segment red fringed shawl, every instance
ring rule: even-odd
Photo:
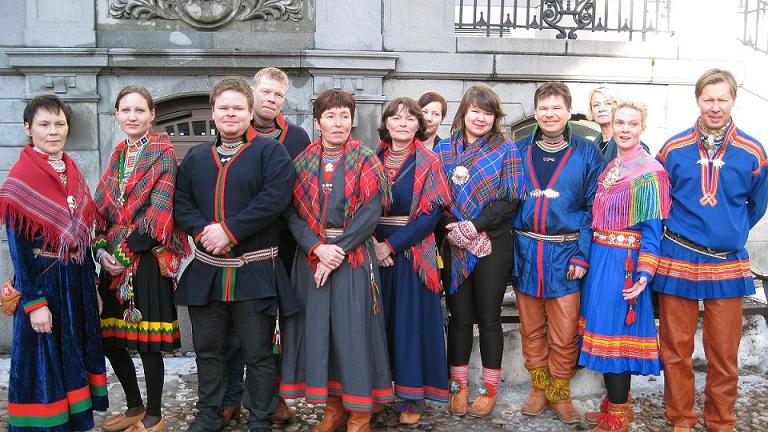
[[[409,216],[409,222],[421,215],[430,213],[436,208],[449,207],[451,200],[447,180],[439,156],[424,146],[417,138],[413,143],[415,150],[415,166],[413,192]],[[414,269],[430,291],[437,293],[441,292],[441,286],[437,258],[436,243],[434,233],[430,233],[428,236],[405,252],[406,256],[411,260]],[[382,142],[382,151],[388,147],[388,143]]]
[[[119,184],[121,164],[127,145],[127,140],[117,145],[110,159],[109,166],[99,182],[94,197],[98,211],[97,234],[103,236],[106,232],[106,237],[110,252],[114,251],[114,247],[134,231],[145,233],[165,246],[179,259],[191,253],[186,235],[173,225],[173,202],[177,164],[174,148],[166,133],[154,134],[150,133],[146,144],[138,156],[135,168],[128,180],[125,190],[124,205],[119,204],[120,192]]]
[[[387,208],[391,200],[391,194],[382,164],[372,150],[359,141],[355,141],[350,137],[344,145],[345,201],[345,229],[359,208],[370,200],[377,192],[381,192],[383,208]],[[321,140],[316,140],[297,156],[294,162],[297,176],[293,191],[293,204],[301,218],[305,220],[312,231],[317,234],[322,242],[326,242],[325,228],[320,207],[320,193],[322,154]],[[354,267],[358,267],[365,261],[365,242],[352,251],[346,251],[350,264]],[[310,267],[315,268],[317,260],[310,256]]]
[[[59,258],[64,260],[70,257],[81,263],[85,252],[90,247],[93,224],[96,217],[96,210],[85,179],[72,159],[64,152],[63,159],[66,165],[67,187],[65,188],[58,174],[47,161],[47,155],[35,151],[30,143],[23,148],[18,161],[14,164],[0,190],[0,225],[9,223],[13,230],[31,239],[42,237],[43,247],[57,250]],[[67,198],[74,198],[75,208],[71,213]]]

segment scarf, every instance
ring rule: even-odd
[[[409,222],[421,215],[430,213],[436,208],[447,207],[450,203],[450,195],[447,181],[439,157],[416,138],[413,143],[415,150],[415,160],[413,192],[409,215]],[[435,238],[434,233],[430,233],[424,239],[408,249],[405,253],[422,281],[431,292],[440,293],[442,289],[440,281]],[[381,141],[381,152],[385,151],[390,144]]]
[[[120,203],[120,179],[128,144],[127,139],[118,144],[113,152],[107,169],[98,184],[94,198],[98,211],[96,244],[103,246],[105,241],[111,251],[134,231],[146,234],[165,246],[179,261],[192,253],[186,237],[173,223],[173,202],[177,162],[173,147],[166,133],[156,134],[150,133],[143,149],[139,152],[134,170],[128,178],[123,198],[124,204]],[[116,279],[122,279],[125,272]],[[132,264],[137,265],[138,258]]]
[[[77,262],[82,262],[84,254],[91,242],[91,233],[96,215],[96,210],[85,179],[72,159],[65,152],[62,158],[66,165],[67,187],[63,185],[59,175],[50,165],[47,160],[47,155],[36,152],[31,144],[27,144],[22,150],[18,161],[14,164],[0,190],[0,225],[7,223],[15,231],[31,239],[37,236],[42,238],[44,248],[55,249],[60,260],[66,260],[69,256]],[[72,203],[73,210],[69,211]]]
[[[490,139],[484,137],[469,145],[465,144],[463,131],[459,131],[451,138],[450,145],[438,146],[438,154],[450,182],[452,202],[449,208],[450,213],[460,221],[467,221],[476,218],[485,206],[492,201],[500,199],[516,200],[524,196],[521,159],[514,145],[505,146],[506,141],[503,136],[495,136]],[[451,266],[452,278],[450,292],[455,293],[459,286],[472,272],[479,258],[463,248],[458,248],[451,244],[452,261]],[[470,176],[464,184],[457,183],[456,168],[460,166],[466,168]]]
[[[345,182],[344,186],[345,204],[344,212],[345,216],[344,229],[348,226],[349,222],[360,207],[365,204],[379,191],[382,195],[382,205],[386,210],[391,200],[391,194],[385,172],[381,163],[372,150],[365,146],[362,142],[353,140],[350,136],[344,145],[343,153]],[[311,230],[325,243],[325,222],[320,207],[322,148],[321,140],[318,139],[307,147],[294,161],[297,177],[293,191],[293,204],[301,218],[306,221]],[[347,251],[348,260],[353,267],[359,267],[365,260],[365,242],[352,251]],[[310,268],[316,269],[317,257],[313,255],[309,259]]]
[[[648,220],[667,218],[671,204],[669,176],[660,163],[647,154],[639,144],[623,157],[618,156],[610,162],[600,176],[593,204],[593,220],[592,227],[598,229],[621,229],[634,226]]]

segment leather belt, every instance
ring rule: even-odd
[[[639,250],[640,246],[641,233],[639,231],[629,230],[615,230],[595,229],[593,232],[593,242],[607,246],[616,247],[633,250]]]
[[[514,231],[519,235],[540,241],[558,243],[569,242],[578,240],[579,236],[578,232],[562,234],[554,235],[550,235],[518,230]]]
[[[409,220],[409,216],[381,216],[378,223],[382,225],[395,226],[405,226]]]
[[[725,251],[713,249],[700,245],[680,235],[665,229],[664,236],[680,246],[698,253],[715,258],[725,260],[732,251]]]
[[[325,231],[325,237],[328,239],[332,239],[341,236],[344,232],[343,228],[326,228]]]
[[[250,263],[273,259],[278,256],[278,247],[274,246],[269,248],[248,252],[239,257],[231,258],[223,258],[211,255],[198,249],[195,250],[195,259],[216,267],[227,268],[238,268]]]

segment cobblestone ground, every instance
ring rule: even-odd
[[[505,400],[499,402],[491,416],[482,419],[450,417],[444,407],[437,405],[429,405],[421,423],[413,427],[399,426],[398,415],[391,406],[385,412],[374,417],[373,431],[415,430],[427,431],[549,431],[589,430],[585,424],[569,428],[558,422],[552,412],[548,411],[536,418],[522,416],[518,410],[520,403],[527,392],[527,386],[511,386],[502,384],[501,394],[506,394]],[[193,418],[195,409],[197,379],[193,362],[186,362],[183,367],[169,367],[166,376],[163,413],[169,431],[184,431]],[[761,375],[743,371],[741,390],[736,410],[738,418],[737,431],[768,431],[768,375]],[[638,416],[631,431],[665,431],[671,429],[663,414],[663,394],[659,391],[635,393],[635,411]],[[306,404],[302,401],[289,401],[297,414],[295,420],[289,423],[273,425],[276,431],[295,432],[308,430],[319,422],[323,408]],[[124,409],[124,398],[121,388],[113,374],[109,376],[110,408],[108,413],[97,413],[97,424],[106,417]],[[7,378],[0,381],[0,430],[6,430],[7,402]],[[573,399],[576,406],[581,412],[595,409],[599,401],[597,397]],[[247,431],[245,413],[242,418],[232,421],[227,430],[234,431]],[[703,408],[703,399],[700,393],[696,403],[700,414]],[[695,430],[705,430],[699,424]]]

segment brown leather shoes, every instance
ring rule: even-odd
[[[229,407],[223,407],[223,421],[226,426],[233,419],[238,419],[241,415],[241,406],[233,406]]]
[[[142,413],[134,416],[128,416],[124,413],[120,413],[109,418],[104,421],[100,426],[103,431],[109,432],[113,432],[122,431],[134,425],[134,424],[143,420],[145,414],[143,411]]]
[[[288,406],[284,398],[278,396],[277,401],[277,407],[276,412],[272,415],[271,420],[274,422],[282,423],[290,421],[294,417],[294,413],[292,409]]]
[[[521,408],[521,414],[529,416],[536,416],[540,414],[545,410],[549,403],[545,397],[543,391],[538,389],[532,388],[526,400]]]
[[[567,424],[576,424],[580,423],[580,416],[578,412],[574,407],[571,399],[567,399],[559,402],[554,403],[550,402],[552,409],[561,421]]]
[[[419,423],[421,418],[422,414],[417,412],[401,411],[399,419],[400,424],[409,425],[415,425]]]
[[[344,427],[347,422],[348,414],[344,408],[340,397],[333,396],[329,396],[324,409],[323,417],[319,425],[311,430],[314,432],[333,432]]]
[[[455,393],[451,394],[449,402],[449,411],[451,415],[456,416],[465,416],[468,412],[468,389],[464,388]]]
[[[483,383],[480,388],[480,396],[473,402],[471,407],[469,410],[469,415],[475,417],[485,417],[493,411],[497,398],[496,389],[494,385]]]
[[[148,428],[144,427],[143,421],[138,421],[125,431],[128,432],[160,432],[164,430],[165,423],[163,419],[160,419],[160,421],[154,425]]]
[[[351,413],[347,422],[347,432],[371,432],[370,422],[372,415],[370,412],[351,412]]]

